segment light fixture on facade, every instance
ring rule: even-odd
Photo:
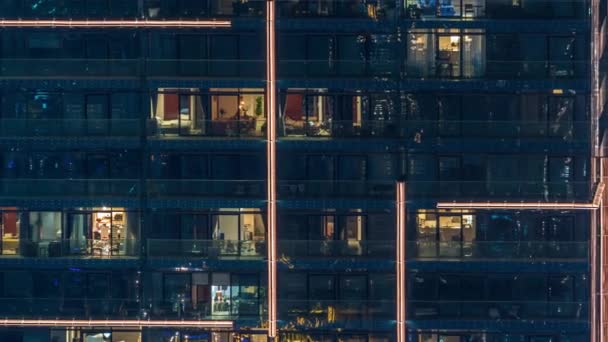
[[[133,20],[59,20],[53,19],[51,20],[0,20],[0,27],[19,27],[24,28],[28,27],[37,28],[120,28],[204,28],[227,28],[231,27],[231,21],[225,20]]]

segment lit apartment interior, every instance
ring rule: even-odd
[[[408,73],[412,76],[430,76],[446,78],[473,77],[482,76],[485,70],[485,38],[482,30],[466,30],[462,32],[458,29],[437,29],[435,33],[422,30],[414,30],[409,34],[408,45]]]
[[[221,136],[248,135],[263,135],[265,126],[264,97],[262,89],[232,89],[228,88],[218,89],[210,88],[208,94],[201,94],[198,88],[159,88],[157,93],[151,99],[152,116],[161,134],[166,135],[217,135]]]
[[[292,136],[331,136],[334,128],[346,129],[347,128],[360,129],[364,111],[364,104],[363,97],[358,95],[342,96],[340,104],[336,103],[336,95],[328,95],[328,89],[316,89],[312,90],[293,88],[289,88],[281,98],[282,111],[281,116],[283,120],[285,135]],[[340,111],[340,117],[337,116],[336,110]]]
[[[19,212],[14,208],[3,208],[1,230],[2,228],[2,255],[42,256],[55,257],[70,255],[95,256],[104,257],[126,255],[130,243],[137,234],[134,221],[136,217],[121,208],[95,208],[70,212],[52,211],[39,211]]]

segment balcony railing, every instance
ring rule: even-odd
[[[346,241],[339,241],[333,240],[329,241],[313,240],[279,240],[278,245],[278,255],[283,257],[302,258],[323,258],[327,257],[338,258],[358,258],[385,259],[390,260],[394,259],[395,247],[394,241],[358,241],[354,240]]]
[[[71,298],[58,296],[54,298],[0,298],[0,317],[7,318],[47,318],[52,319],[56,318],[85,319],[128,318],[136,319],[140,313],[140,304],[134,299],[85,298]]]
[[[354,198],[388,198],[394,195],[394,182],[386,181],[294,181],[278,181],[278,190],[279,196],[288,199],[293,199],[303,197],[312,197],[335,198],[345,197]]]
[[[536,181],[428,181],[410,181],[408,185],[408,198],[433,198],[444,201],[478,201],[499,200],[503,201],[512,200],[524,200],[545,202],[566,201],[588,201],[593,193],[594,186],[591,182],[579,181],[546,182]]]
[[[523,200],[543,202],[588,202],[593,194],[594,186],[590,182],[580,181],[545,182],[531,181],[419,181],[413,180],[408,182],[407,200],[452,201],[514,201]],[[5,178],[0,183],[0,198],[22,199],[41,198],[65,198],[82,197],[93,198],[108,197],[137,198],[139,194],[140,179],[45,179]],[[230,198],[265,198],[265,180],[239,180],[147,179],[146,184],[146,195],[152,199]],[[324,180],[280,180],[277,187],[278,195],[284,199],[322,198],[331,199],[394,199],[394,181],[363,180],[359,181]]]
[[[283,119],[279,134],[284,137],[328,137],[351,138],[405,138],[414,143],[436,142],[436,139],[483,139],[517,141],[533,141],[537,139],[549,139],[553,141],[574,142],[588,142],[590,122],[580,121],[541,122],[535,121],[491,121],[461,120],[379,120],[355,122],[344,120],[336,120],[328,119],[320,121],[303,119],[299,120]]]
[[[585,242],[551,241],[475,241],[471,242],[461,241],[455,242],[451,241],[447,242],[439,241],[411,241],[406,244],[406,253],[408,259],[433,259],[442,258],[446,259],[487,260],[584,260],[588,259],[588,252],[589,244]]]
[[[363,78],[384,77],[395,80],[402,79],[487,79],[491,80],[552,79],[562,79],[583,78],[589,66],[588,62],[583,60],[529,61],[517,60],[513,61],[491,60],[481,53],[472,52],[473,56],[469,62],[458,59],[450,60],[437,59],[430,53],[425,59],[412,57],[404,63],[395,56],[389,56],[376,60],[371,59],[349,60],[312,60],[282,59],[278,61],[278,78],[282,79],[301,78]]]
[[[330,300],[304,300],[278,299],[278,313],[282,323],[289,326],[306,327],[311,329],[336,326],[360,329],[375,326],[385,325],[394,320],[395,308],[395,304],[394,300],[364,300],[352,298],[354,299]]]
[[[96,59],[74,58],[35,59],[29,58],[19,58],[9,59],[0,59],[0,76],[5,77],[133,77],[139,77],[144,74],[148,77],[208,77],[231,78],[243,78],[263,80],[266,62],[262,60],[235,60],[219,59],[215,60],[199,59],[146,59],[144,64],[141,59]]]
[[[137,257],[139,254],[139,241],[132,239],[96,240],[92,239],[68,240],[70,239],[56,240],[34,241],[14,238],[9,240],[1,240],[2,248],[0,251],[3,258],[17,257],[28,258],[108,258]]]
[[[34,298],[30,297],[12,298],[0,298],[0,318],[20,318],[37,319],[44,318],[53,319],[57,318],[72,319],[115,319],[120,318],[127,319],[160,319],[191,318],[209,320],[218,320],[246,318],[259,318],[261,310],[260,300],[256,298],[251,299],[244,296],[234,296],[221,303],[211,303],[210,298],[205,298],[207,302],[194,302],[188,298],[177,298],[173,300],[145,302],[135,299],[124,299],[102,298],[64,297],[60,295],[53,298]]]
[[[137,137],[142,133],[141,121],[136,119],[34,119],[0,119],[0,137],[7,137],[11,138],[26,137],[94,137],[98,136],[105,137]]]
[[[263,198],[265,195],[265,180],[192,180],[184,179],[182,180],[147,180],[147,194],[151,198],[165,199],[174,198],[211,198],[216,197],[241,198]]]
[[[262,138],[266,136],[266,119],[263,117],[255,117],[247,116],[237,120],[229,119],[223,120],[219,119],[215,120],[183,120],[185,121],[177,120],[170,121],[148,120],[148,135],[160,137],[160,138],[181,136],[182,137],[230,137],[253,138]]]
[[[221,302],[213,301],[209,298],[201,298],[196,302],[189,298],[175,294],[175,298],[168,300],[147,300],[143,306],[143,315],[147,318],[163,319],[176,318],[189,318],[210,320],[217,319],[229,319],[234,320],[243,318],[248,319],[255,319],[260,317],[262,308],[262,304],[264,301],[254,295],[245,294],[240,296],[235,294],[230,297],[223,298]]]
[[[440,259],[493,260],[587,260],[589,246],[587,242],[553,241],[453,241],[446,242],[439,241],[407,241],[406,246],[406,255],[409,260]],[[363,258],[387,260],[394,261],[396,244],[393,240],[381,241],[344,241],[332,240],[328,241],[314,240],[278,240],[278,255],[290,258]]]
[[[278,16],[285,18],[298,18],[302,17],[311,18],[321,18],[325,17],[336,18],[362,18],[384,20],[395,20],[396,9],[392,6],[390,6],[391,2],[384,3],[378,2],[369,2],[345,0],[321,3],[304,0],[297,1],[278,1],[277,6]]]
[[[407,199],[452,201],[525,200],[545,202],[564,201],[588,201],[593,194],[593,186],[592,182],[576,181],[551,182],[529,181],[424,181],[408,180]],[[345,198],[392,199],[394,194],[394,182],[388,181],[361,181],[321,180],[317,181],[295,180],[283,180],[278,182],[278,190],[279,196],[285,199],[310,198]]]
[[[85,180],[81,179],[13,179],[5,178],[0,181],[0,198],[22,199],[61,198],[86,197],[90,198],[109,197],[113,196],[135,198],[139,195],[139,180],[102,179],[89,179]]]
[[[300,119],[302,120],[283,119],[278,134],[283,137],[292,137],[321,138],[325,137],[348,138],[405,138],[417,143],[422,143],[439,139],[483,139],[517,141],[534,141],[534,139],[547,139],[572,143],[576,142],[583,143],[588,142],[589,122],[575,121],[551,122],[480,121],[412,120],[399,121],[393,120],[369,120],[358,122],[328,119],[321,121]],[[0,137],[16,138],[21,137],[140,137],[142,130],[142,122],[137,119],[0,119]],[[222,137],[263,138],[266,134],[266,118],[248,116],[237,120],[175,120],[169,121],[149,120],[147,126],[147,135],[161,138],[170,137]]]
[[[205,258],[211,259],[224,258],[257,258],[266,256],[266,242],[262,240],[258,241],[234,240],[188,240],[166,239],[147,239],[147,255],[151,258],[192,258],[196,259]]]
[[[530,300],[510,301],[426,301],[412,300],[410,296],[407,303],[408,318],[414,320],[457,319],[488,320],[511,320],[534,319],[569,320],[586,320],[588,316],[588,302],[564,301],[536,301]]]

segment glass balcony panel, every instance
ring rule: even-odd
[[[152,198],[192,198],[225,196],[233,198],[254,197],[265,197],[265,191],[264,185],[265,181],[262,180],[147,180],[147,194]]]
[[[587,306],[587,302],[562,302],[540,301],[427,301],[412,300],[411,297],[408,301],[408,316],[419,320],[452,319],[498,320],[546,319],[564,319],[585,321],[587,316],[586,310]],[[559,314],[555,314],[556,310],[562,310]]]
[[[47,197],[58,198],[74,198],[74,196],[85,197],[109,197],[113,196],[124,197],[138,197],[139,183],[137,180],[98,180],[92,179],[88,180],[66,179],[4,179],[0,184],[1,189],[3,190],[4,196],[9,196],[12,198],[42,198]]]
[[[351,240],[347,241],[333,240],[280,240],[278,243],[279,254],[289,257],[298,258],[312,258],[323,257],[346,258],[356,257],[359,258],[391,258],[395,252],[394,241],[379,241]]]
[[[153,258],[170,258],[174,257],[181,258],[230,258],[234,257],[245,258],[257,258],[265,256],[266,252],[266,245],[264,240],[179,240],[157,239],[147,239],[147,249],[148,257]]]
[[[278,314],[288,323],[302,328],[307,327],[332,327],[336,325],[352,328],[359,327],[359,328],[376,326],[388,325],[390,320],[394,320],[394,301],[368,300],[302,300],[278,299]]]
[[[588,242],[552,241],[454,241],[450,242],[440,241],[409,241],[406,245],[406,252],[409,258],[420,259],[453,258],[475,260],[493,259],[496,260],[585,260],[588,256]]]

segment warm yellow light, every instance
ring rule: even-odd
[[[595,191],[592,202],[588,203],[579,203],[557,202],[552,203],[542,202],[489,202],[438,202],[436,206],[439,209],[502,209],[525,210],[595,210],[600,208],[602,196],[605,190],[605,182],[600,182]]]
[[[0,326],[29,326],[52,327],[130,327],[134,328],[151,327],[182,327],[203,328],[232,329],[234,325],[232,321],[224,320],[210,320],[206,321],[200,320],[185,321],[171,320],[76,320],[58,319],[54,320],[50,319],[0,319]]]
[[[396,223],[397,227],[396,242],[396,278],[397,282],[396,297],[397,335],[397,342],[406,342],[406,327],[405,323],[406,319],[406,263],[406,224],[407,220],[406,215],[406,186],[405,182],[398,182],[396,192]]]
[[[275,19],[275,8],[273,0],[266,0],[266,69],[267,127],[267,199],[268,233],[267,255],[268,263],[268,336],[272,338],[277,337],[277,283],[276,272],[277,274],[276,257],[277,245],[276,232],[277,228],[276,221],[276,124],[276,70],[275,29],[274,25]]]

